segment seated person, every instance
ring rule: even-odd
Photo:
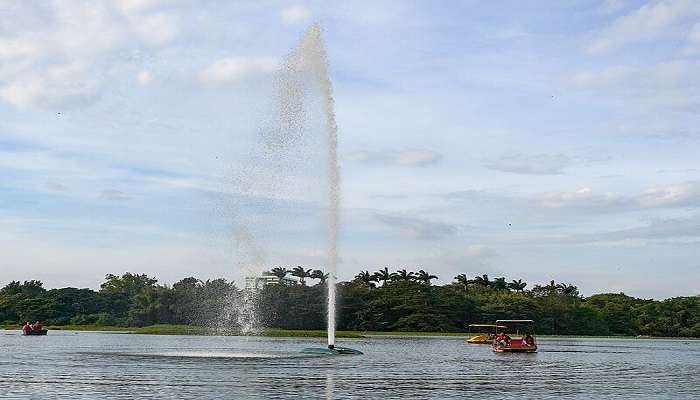
[[[28,321],[23,325],[22,329],[25,334],[31,330],[31,327]]]
[[[32,330],[41,330],[43,326],[42,326],[41,322],[37,320],[32,326],[31,325]]]
[[[501,346],[508,346],[510,343],[511,338],[507,335],[502,332],[497,335],[495,339],[497,343]]]
[[[533,346],[534,344],[534,339],[531,335],[527,334],[525,334],[522,339],[523,346]]]

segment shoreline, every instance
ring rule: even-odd
[[[183,325],[167,325],[161,324],[142,327],[127,327],[92,325],[45,326],[50,331],[84,331],[123,334],[171,335],[181,335],[198,336],[217,335],[217,332],[206,327]],[[355,339],[370,337],[461,337],[466,338],[479,333],[457,332],[412,332],[394,331],[390,332],[384,331],[337,331],[335,337]],[[541,338],[554,338],[619,339],[643,339],[666,340],[700,340],[700,338],[688,337],[666,337],[644,336],[618,335],[543,335],[536,335]],[[327,332],[323,330],[294,330],[271,328],[267,328],[258,333],[250,336],[273,337],[326,337]],[[0,327],[4,330],[21,330],[20,325],[9,325]]]

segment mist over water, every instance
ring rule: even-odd
[[[288,268],[305,262],[289,254],[318,254],[324,247],[325,257],[313,266],[328,272],[328,314],[329,344],[335,343],[335,286],[337,275],[339,211],[339,170],[337,160],[337,129],[327,57],[319,25],[312,25],[304,34],[296,48],[282,59],[273,79],[272,109],[265,117],[243,168],[232,174],[232,190],[241,195],[231,202],[236,268],[246,276],[259,275],[276,264]],[[259,329],[255,296],[252,292],[232,296],[225,320],[233,320],[243,333],[253,333]],[[292,208],[299,219],[284,220]],[[289,245],[289,236],[296,239],[293,245]],[[297,246],[290,252],[290,246]]]

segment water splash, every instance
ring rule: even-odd
[[[326,225],[327,255],[326,265],[328,294],[328,345],[335,345],[336,269],[338,256],[339,170],[337,162],[337,129],[331,83],[329,78],[327,56],[322,40],[320,27],[314,23],[303,35],[297,47],[282,59],[273,84],[275,108],[258,137],[260,147],[253,150],[245,169],[234,178],[238,190],[249,198],[265,198],[269,203],[256,202],[253,206],[259,209],[268,207],[268,214],[274,214],[275,201],[294,201],[306,204],[313,204],[319,188],[325,188],[322,204],[327,202],[327,221]],[[246,238],[235,238],[239,254],[248,260],[239,263],[243,272],[259,274],[274,254],[271,250],[274,245],[279,251],[279,243],[271,227],[258,219],[247,220],[239,214],[239,230],[246,231]],[[245,296],[234,303],[238,313],[237,324],[249,324],[253,330],[258,319],[252,317],[255,313],[255,297],[245,300]],[[327,174],[319,174],[317,167],[311,160],[323,159]],[[323,131],[323,135],[318,135],[319,130]],[[244,208],[247,204],[239,204]]]
[[[337,148],[338,138],[331,81],[329,76],[327,55],[322,41],[320,25],[314,24],[307,31],[300,46],[301,52],[308,63],[319,87],[322,96],[325,120],[325,129],[327,138],[328,198],[328,271],[329,277],[327,281],[328,293],[328,313],[327,317],[328,329],[328,342],[329,346],[335,345],[335,327],[337,264],[338,253],[339,203],[340,199],[339,184],[339,170],[337,158]]]

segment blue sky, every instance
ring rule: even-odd
[[[607,291],[657,298],[697,294],[700,280],[700,71],[700,3],[695,1],[443,2],[420,1],[346,2],[127,0],[123,1],[31,1],[0,4],[0,285],[14,279],[42,279],[47,286],[98,286],[106,273],[145,272],[169,284],[185,276],[240,278],[251,264],[322,267],[325,261],[323,175],[319,166],[321,142],[307,142],[281,167],[261,154],[256,139],[274,117],[275,77],[280,62],[312,22],[321,23],[329,57],[339,129],[342,205],[339,279],[349,279],[360,270],[386,267],[430,270],[446,283],[459,273],[522,278],[532,285],[553,279],[578,284],[584,294]]]

